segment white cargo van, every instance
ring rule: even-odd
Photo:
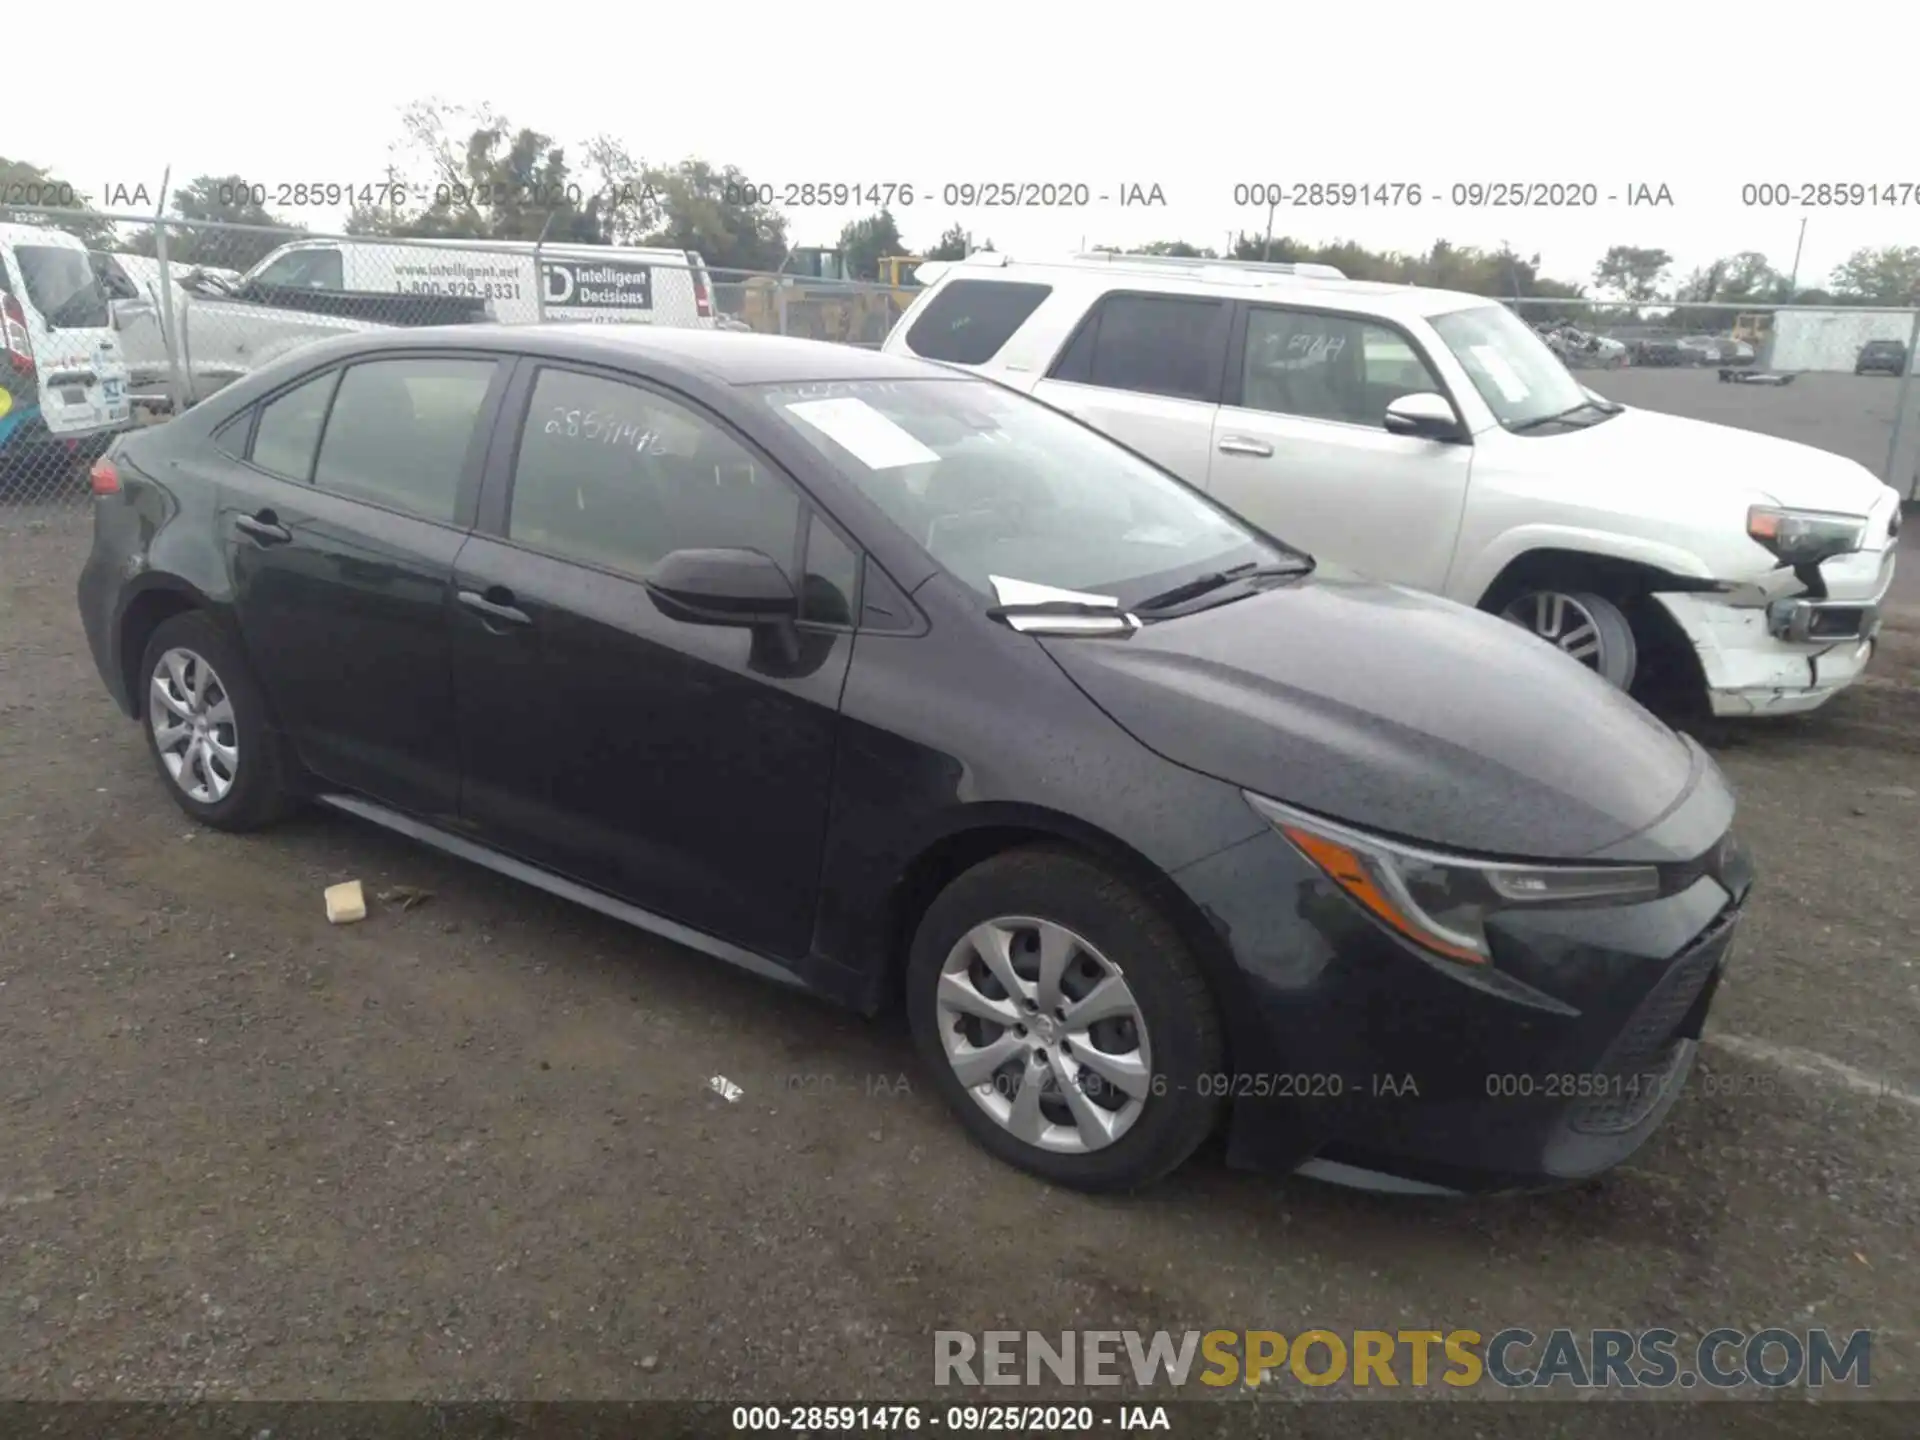
[[[128,371],[112,324],[107,300],[82,241],[61,231],[34,225],[0,224],[0,427],[0,457],[11,463],[28,451],[52,450],[78,454],[103,453],[114,434],[130,425]]]
[[[536,277],[533,243],[453,240],[403,244],[373,239],[317,239],[292,242],[266,255],[243,279],[243,285],[355,292],[460,296],[487,300],[496,319],[506,323],[532,323],[540,320],[654,324],[680,328],[715,328],[712,288],[704,262],[696,252],[659,248],[548,244],[539,249],[540,274]]]

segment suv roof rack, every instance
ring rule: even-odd
[[[1076,252],[1071,258],[1077,262],[1114,264],[1123,266],[1174,269],[1197,272],[1221,272],[1341,280],[1347,279],[1345,273],[1333,266],[1310,262],[1264,262],[1222,258],[1174,256],[1134,252],[1096,251]]]
[[[1285,278],[1304,280],[1347,281],[1345,273],[1334,267],[1316,263],[1259,262],[1102,251],[1075,252],[1063,257],[1033,258],[1021,262],[1003,252],[976,251],[955,262],[927,261],[916,272],[923,286],[935,283],[954,264],[971,268],[1001,268],[1021,264],[1077,267],[1106,266],[1121,270],[1176,272],[1193,278],[1246,286],[1258,286]]]

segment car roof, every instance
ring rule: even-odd
[[[931,288],[964,280],[1045,283],[1060,291],[1077,289],[1090,296],[1116,290],[1243,299],[1345,310],[1401,318],[1425,317],[1500,303],[1495,297],[1384,282],[1251,272],[1229,277],[1231,266],[1223,266],[1219,277],[1161,271],[1121,263],[1101,264],[1069,259],[1022,261],[1009,257],[997,264],[976,266],[957,261],[937,277]]]
[[[46,226],[11,223],[0,223],[0,243],[11,245],[48,245],[85,251],[86,247],[83,241],[67,232]]]
[[[921,360],[843,344],[758,333],[631,324],[555,323],[536,325],[489,323],[424,327],[397,327],[390,331],[356,334],[331,342],[342,355],[443,345],[509,351],[616,366],[640,361],[655,373],[686,372],[714,383],[736,385],[829,381],[958,378],[950,368]],[[301,352],[318,357],[315,346]]]

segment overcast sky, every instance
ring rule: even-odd
[[[1274,233],[1421,251],[1435,238],[1540,253],[1546,274],[1584,282],[1608,244],[1666,247],[1680,273],[1733,250],[1758,249],[1786,271],[1806,216],[1802,282],[1820,283],[1857,246],[1920,242],[1920,193],[1901,209],[1754,207],[1741,203],[1743,182],[1894,181],[1920,192],[1912,92],[1920,6],[1897,0],[1821,5],[1817,35],[1793,27],[1814,13],[1801,7],[1613,1],[1598,9],[1500,3],[1210,6],[1010,3],[672,6],[617,4],[285,8],[200,1],[184,10],[127,7],[122,23],[94,8],[88,28],[114,41],[91,76],[64,61],[9,66],[5,153],[53,169],[85,192],[218,172],[264,182],[380,182],[407,102],[428,97],[493,107],[569,146],[611,132],[648,162],[697,157],[740,166],[759,182],[911,182],[920,196],[895,212],[909,245],[928,245],[955,220],[1013,254],[1176,238],[1219,247],[1234,229],[1264,230],[1267,210],[1234,206],[1237,182],[1322,180],[1423,185],[1421,207],[1277,211]],[[1165,208],[955,210],[939,203],[943,185],[1000,180],[1086,182],[1095,196],[1159,185]],[[1469,209],[1446,203],[1454,183],[1504,180],[1596,184],[1599,209]],[[794,243],[830,243],[855,210],[789,211]],[[1672,206],[1628,207],[1628,191],[1667,186]],[[338,225],[338,211],[285,212],[315,229]]]

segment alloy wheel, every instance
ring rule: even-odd
[[[949,1065],[974,1102],[1005,1131],[1031,1146],[1054,1153],[1084,1153],[1107,1148],[1127,1133],[1142,1114],[1152,1086],[1151,1050],[1144,1015],[1119,968],[1082,937],[1061,925],[1031,917],[1002,917],[973,926],[953,947],[942,967],[935,999],[939,1031]]]
[[[192,650],[177,647],[164,652],[152,672],[148,710],[155,748],[169,774],[187,797],[203,805],[217,804],[229,794],[239,775],[240,756],[236,721],[230,694],[210,663]]]
[[[1525,629],[1591,669],[1617,688],[1630,687],[1637,667],[1637,648],[1631,625],[1622,611],[1611,601],[1597,594],[1543,591],[1530,591],[1515,598],[1501,612],[1503,618]]]

